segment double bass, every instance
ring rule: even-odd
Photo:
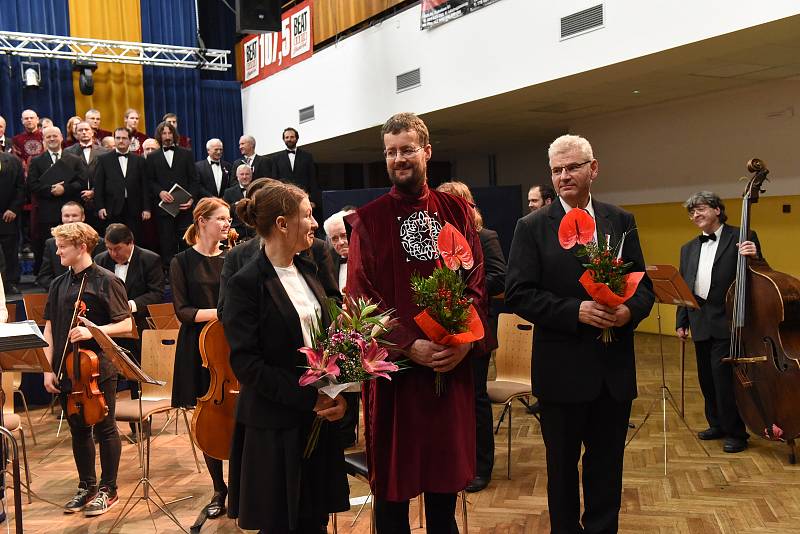
[[[235,425],[234,413],[239,391],[239,383],[230,366],[230,349],[225,337],[222,323],[214,319],[204,326],[199,337],[200,352],[203,366],[208,368],[211,380],[208,392],[202,397],[198,398],[192,421],[192,432],[198,447],[211,457],[221,460],[229,460],[231,443]]]
[[[727,294],[726,306],[731,322],[730,356],[724,360],[733,365],[735,395],[741,417],[751,432],[768,440],[787,442],[791,446],[790,462],[795,463],[794,441],[800,434],[800,280],[790,275],[773,270],[764,260],[737,255],[736,279]],[[750,206],[757,202],[769,170],[761,159],[751,159],[746,167],[753,174],[744,193],[742,208],[739,242],[747,241],[750,231]]]

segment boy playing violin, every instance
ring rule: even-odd
[[[80,413],[67,417],[72,439],[72,449],[79,477],[78,492],[64,507],[65,513],[73,513],[83,510],[86,516],[102,515],[118,501],[116,481],[121,451],[121,444],[115,420],[115,400],[118,370],[102,352],[89,331],[77,318],[73,321],[76,309],[105,333],[112,336],[131,331],[132,326],[127,296],[123,283],[111,272],[95,264],[90,254],[99,240],[98,232],[83,222],[61,224],[52,230],[61,264],[69,270],[51,282],[44,314],[45,324],[44,336],[49,345],[43,350],[54,371],[44,375],[44,387],[49,393],[60,394],[62,409],[67,413],[67,391],[62,392],[68,372],[62,362],[73,350],[73,344],[80,343],[80,348],[92,351],[99,357],[99,387],[108,409],[107,416],[94,424],[88,424]],[[95,446],[92,435],[99,443],[102,473],[98,484],[95,469]],[[75,377],[71,377],[74,391],[78,383]]]

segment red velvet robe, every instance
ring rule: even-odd
[[[470,357],[474,354],[486,354],[496,347],[496,339],[488,334],[456,368],[445,375],[446,390],[440,397],[435,394],[434,373],[430,368],[415,365],[392,375],[392,380],[379,379],[367,382],[364,389],[365,431],[371,490],[376,498],[391,501],[407,500],[423,492],[452,493],[462,490],[474,475],[476,460],[474,398]],[[346,218],[353,230],[349,244],[347,290],[350,295],[367,297],[380,304],[383,309],[394,308],[400,322],[386,338],[402,349],[408,348],[416,339],[427,339],[412,319],[421,310],[411,301],[410,276],[415,272],[427,277],[436,266],[437,251],[430,237],[432,227],[436,236],[443,222],[449,222],[465,235],[472,248],[476,272],[468,278],[468,291],[489,333],[482,249],[474,226],[472,208],[460,198],[430,190],[425,185],[420,195],[408,196],[393,188],[391,192],[368,204]],[[429,223],[425,218],[426,211],[434,221]]]

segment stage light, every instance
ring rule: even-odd
[[[95,62],[84,60],[73,61],[73,71],[80,71],[79,80],[79,88],[82,95],[92,95],[94,91],[93,71],[97,69],[97,63]]]
[[[20,66],[21,66],[23,85],[26,88],[39,88],[41,80],[40,69],[40,64],[33,62],[21,62]]]

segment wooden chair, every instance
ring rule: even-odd
[[[25,312],[27,319],[35,321],[42,329],[45,325],[44,312],[47,301],[48,293],[29,293],[22,295]]]
[[[135,399],[118,399],[116,403],[115,415],[116,421],[132,422],[138,425],[140,454],[143,452],[141,446],[144,436],[142,426],[145,421],[152,423],[152,416],[160,413],[169,414],[168,419],[161,431],[171,422],[172,418],[182,414],[188,432],[197,469],[199,474],[200,468],[194,441],[185,409],[172,407],[171,402],[172,381],[178,330],[174,329],[166,330],[155,330],[150,329],[142,331],[142,369],[153,378],[166,382],[164,386],[142,384],[141,392],[142,404],[142,412],[140,418],[139,401]],[[140,460],[147,460],[140,456]]]
[[[148,321],[153,329],[160,330],[180,329],[180,323],[176,315],[173,303],[160,303],[158,304],[151,304],[147,306],[149,315]]]
[[[495,355],[497,374],[496,380],[487,382],[487,392],[492,404],[503,404],[504,408],[495,431],[496,435],[503,417],[508,416],[507,460],[507,475],[510,480],[511,464],[511,406],[514,400],[518,400],[528,407],[528,400],[532,394],[531,373],[533,330],[532,324],[513,314],[503,313],[498,316],[498,340],[499,346]]]
[[[19,436],[19,440],[22,451],[23,461],[25,473],[25,484],[28,495],[28,503],[32,503],[31,492],[31,484],[29,467],[28,463],[24,432],[20,416],[14,412],[13,395],[5,395],[5,391],[10,391],[13,385],[13,374],[20,374],[18,373],[2,373],[2,389],[3,403],[2,407],[3,413],[3,426],[12,433],[16,432]],[[5,470],[5,464],[2,469]]]

